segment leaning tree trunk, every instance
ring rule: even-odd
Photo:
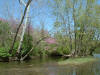
[[[21,52],[21,48],[24,36],[28,23],[29,14],[30,6],[30,4],[27,9],[27,11],[25,21],[25,25],[23,25],[23,28],[21,37],[19,45],[17,52],[19,54]]]
[[[47,36],[48,37],[43,37],[35,43],[34,47],[32,47],[32,48],[29,52],[28,51],[26,55],[20,58],[20,62],[21,61],[25,60],[30,53],[37,47],[40,42],[49,37]]]
[[[25,8],[24,13],[22,17],[21,21],[17,29],[13,42],[11,47],[9,51],[9,52],[11,55],[16,41],[16,40],[19,30],[24,20],[28,7],[32,0],[29,0],[27,3],[26,7]]]

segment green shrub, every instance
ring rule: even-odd
[[[68,47],[59,46],[57,49],[57,53],[62,54],[60,55],[66,54],[70,54],[70,51]]]
[[[22,47],[21,50],[22,48],[21,52],[23,56],[27,54],[27,52],[29,52],[32,48],[33,44],[32,46],[32,36],[27,34],[24,35],[23,45],[22,43]]]
[[[18,48],[19,44],[19,42],[16,42],[14,46],[13,53],[12,51],[12,56],[16,56],[16,52]]]
[[[10,57],[11,55],[9,53],[9,49],[3,48],[5,47],[1,47],[0,50],[0,57]]]

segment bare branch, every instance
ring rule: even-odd
[[[25,7],[26,5],[26,4],[23,0],[19,0],[19,3],[22,3]]]

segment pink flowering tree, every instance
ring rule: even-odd
[[[48,38],[44,40],[46,41],[45,42],[49,44],[57,44],[56,39],[52,38]]]

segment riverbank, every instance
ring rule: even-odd
[[[93,57],[84,57],[80,58],[70,58],[62,61],[58,61],[58,64],[61,65],[69,65],[67,64],[76,65],[80,65],[85,63],[98,61],[98,59]]]

